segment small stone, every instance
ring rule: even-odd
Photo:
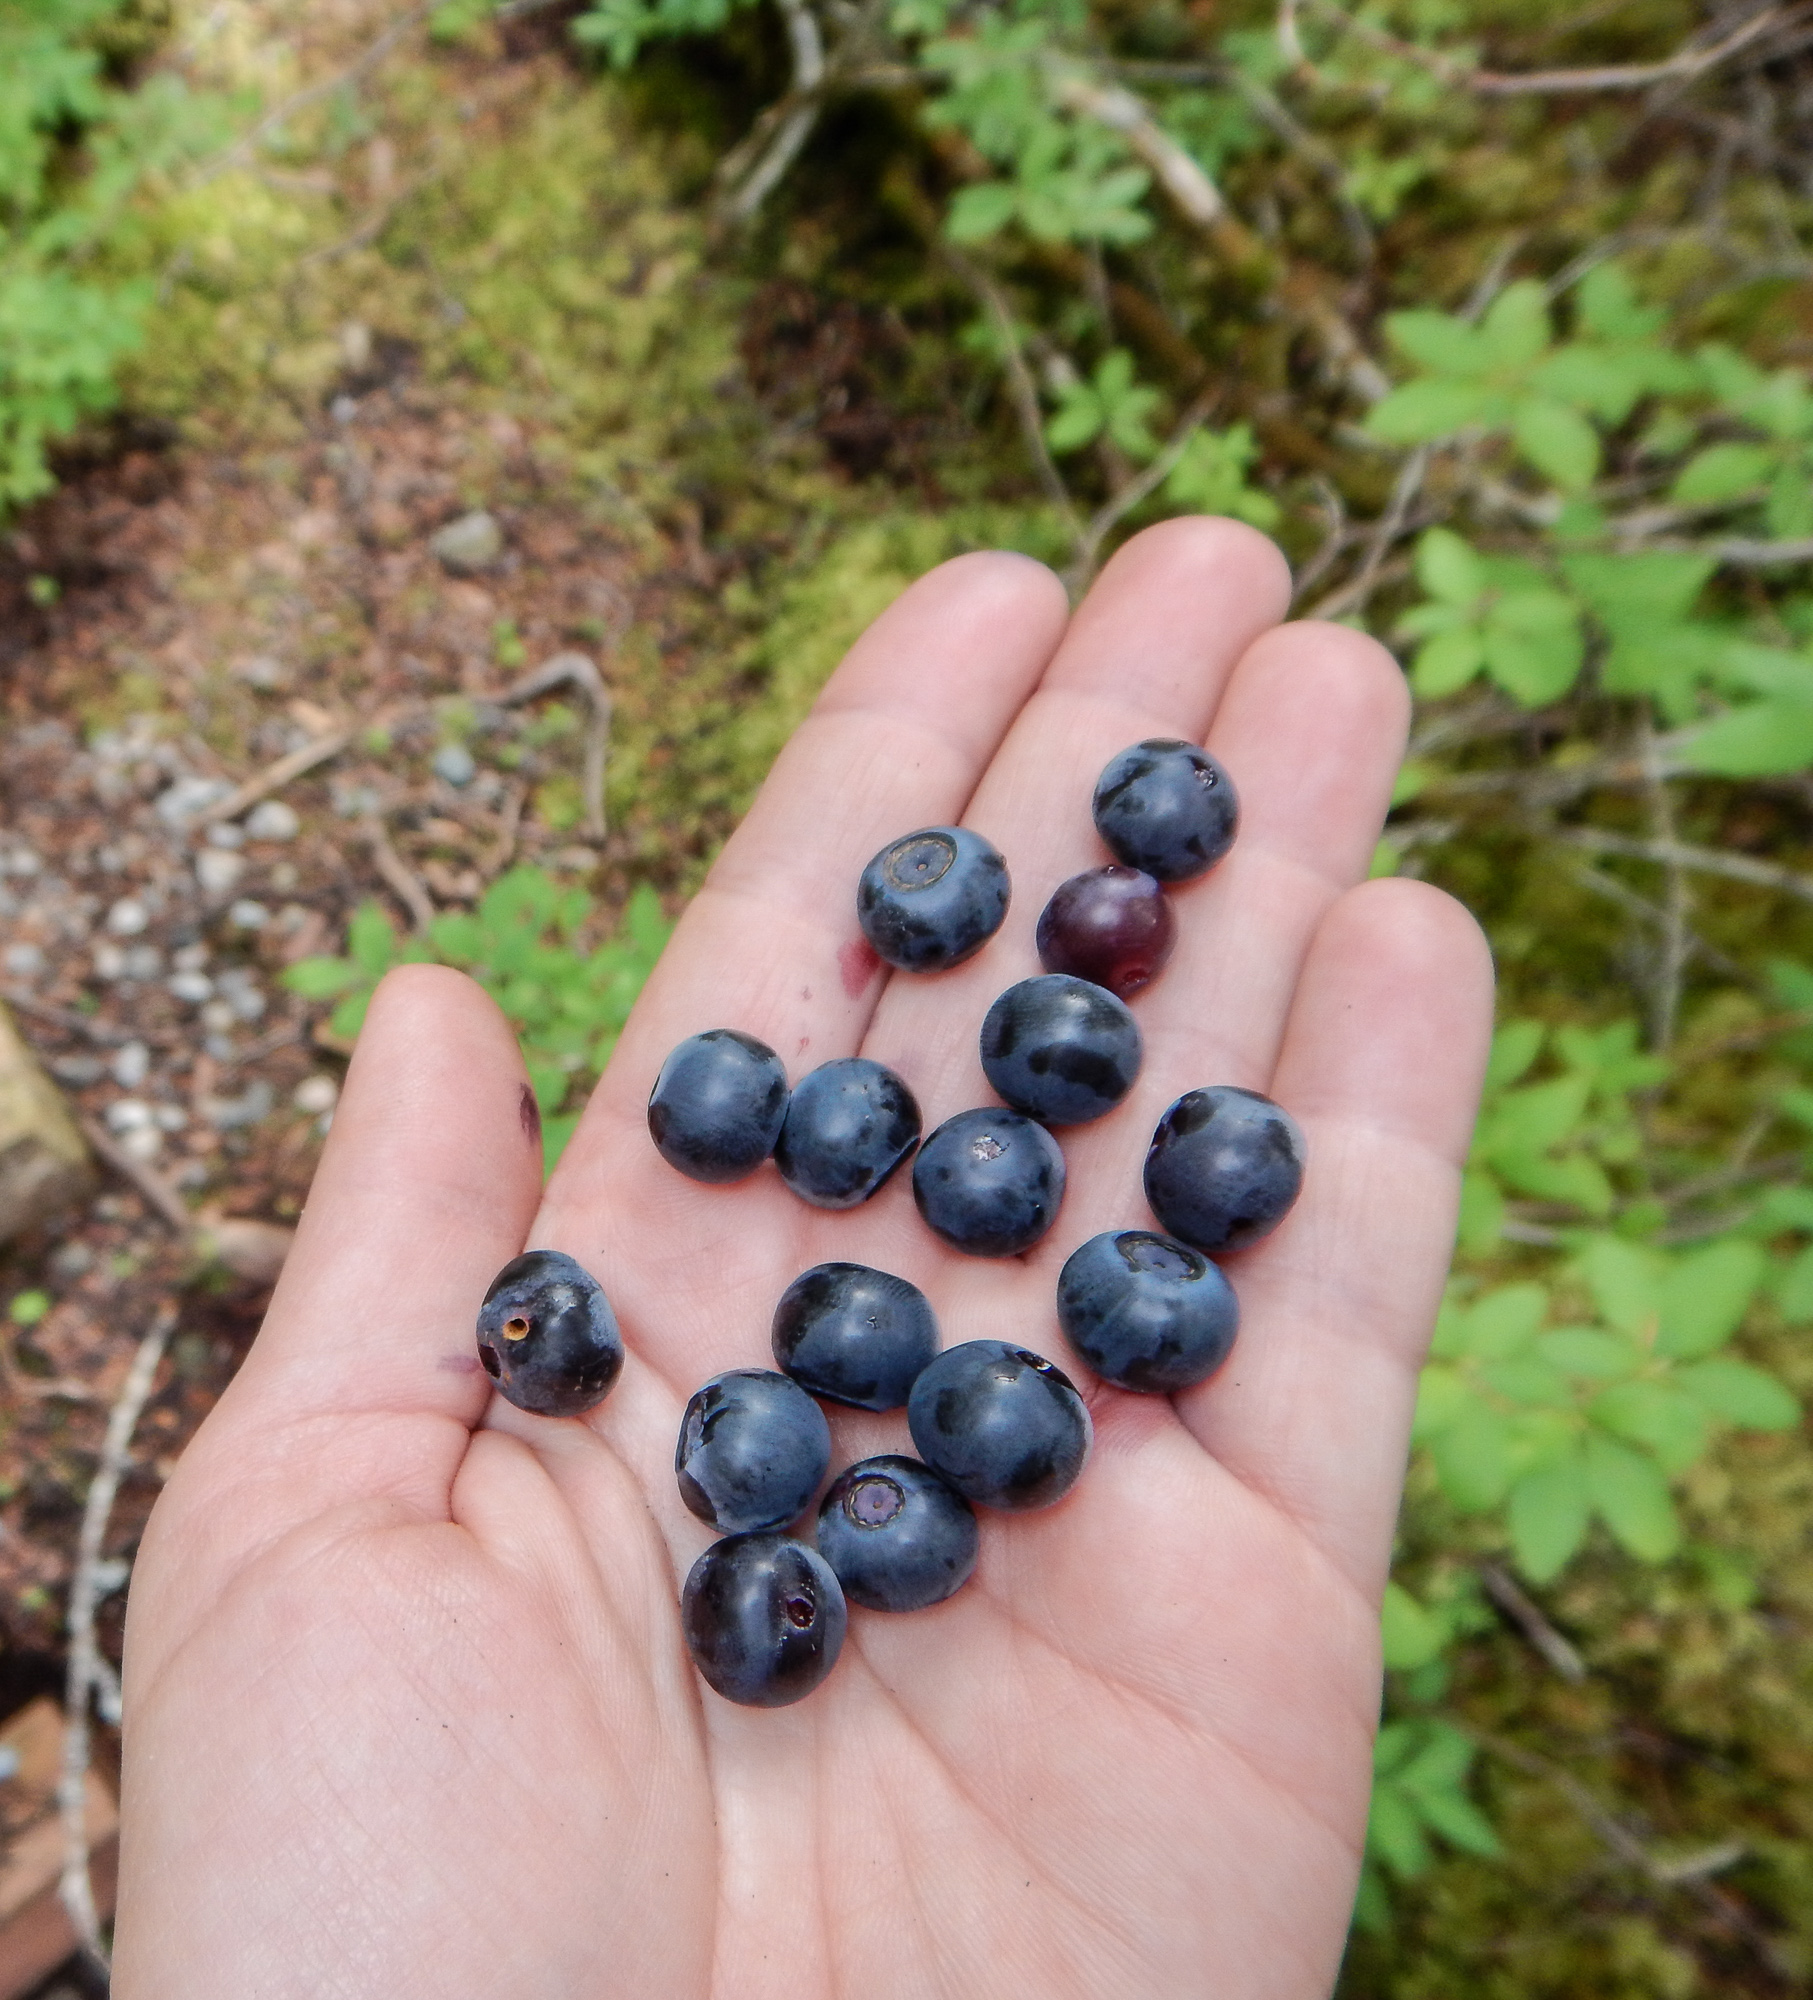
[[[179,1132],[185,1129],[189,1121],[186,1114],[178,1105],[158,1105],[155,1110],[155,1120],[160,1129],[167,1133]]]
[[[229,1098],[209,1097],[202,1100],[201,1109],[210,1124],[221,1130],[240,1128],[257,1123],[269,1114],[273,1107],[274,1095],[269,1083],[261,1078],[253,1081],[240,1096]]]
[[[335,423],[345,425],[351,423],[358,413],[359,405],[356,399],[349,395],[342,393],[335,396],[329,406],[329,414]]]
[[[224,780],[187,776],[177,780],[157,798],[155,809],[160,819],[173,830],[183,830],[211,807],[230,795],[232,787]]]
[[[72,1239],[59,1244],[51,1253],[47,1261],[47,1271],[53,1282],[63,1286],[77,1281],[93,1267],[95,1259],[91,1247],[79,1239]]]
[[[239,677],[255,689],[267,692],[276,690],[285,685],[289,676],[281,661],[270,655],[258,655],[244,662],[237,670]]]
[[[99,1081],[106,1073],[106,1067],[99,1058],[91,1055],[71,1055],[51,1059],[50,1068],[59,1081],[76,1088],[85,1088]]]
[[[210,896],[221,896],[230,892],[245,871],[246,863],[242,856],[231,851],[205,847],[196,857],[194,867],[198,882],[203,891]]]
[[[286,894],[294,890],[300,879],[298,871],[294,864],[287,861],[281,861],[274,865],[270,872],[270,884],[276,892]]]
[[[152,1161],[162,1149],[164,1133],[154,1124],[128,1130],[119,1140],[120,1149],[130,1157],[143,1163]]]
[[[154,946],[145,945],[128,948],[123,955],[122,979],[149,981],[158,978],[164,970],[163,952]]]
[[[193,942],[179,947],[172,953],[171,962],[174,969],[180,972],[198,971],[205,967],[211,955],[209,946],[203,942]]]
[[[280,799],[266,799],[255,806],[244,823],[245,834],[254,841],[289,841],[297,836],[301,824],[299,816],[294,809]]]
[[[122,1089],[133,1090],[144,1082],[149,1073],[151,1064],[150,1051],[143,1041],[133,1040],[118,1049],[112,1058],[111,1071],[114,1080]]]
[[[4,957],[6,971],[13,976],[27,979],[35,977],[45,969],[45,954],[37,945],[29,943],[16,943],[7,948]]]
[[[215,1034],[225,1034],[238,1024],[238,1016],[227,1000],[217,998],[209,1001],[201,1010],[200,1018],[203,1026]],[[232,1051],[229,1043],[228,1052]]]
[[[495,563],[502,552],[503,538],[497,522],[486,510],[477,510],[448,523],[429,540],[430,550],[448,571],[456,575],[468,575],[483,572]]]
[[[199,971],[185,970],[174,973],[167,982],[167,990],[178,1000],[194,1005],[198,1005],[211,999],[214,993],[214,983],[208,975]]]
[[[270,911],[266,905],[254,899],[240,899],[231,905],[227,914],[229,921],[237,928],[248,931],[255,931],[263,928],[270,920]]]
[[[337,1102],[338,1086],[335,1080],[326,1074],[316,1073],[303,1080],[296,1088],[292,1101],[297,1109],[307,1113],[316,1114],[330,1112]]]
[[[471,754],[463,744],[453,743],[445,745],[437,751],[433,759],[433,768],[436,774],[449,784],[457,788],[462,788],[471,783],[476,774],[477,767]]]
[[[119,900],[109,909],[106,919],[107,928],[117,936],[125,937],[140,934],[149,926],[149,914],[143,904],[134,898],[128,897]]]
[[[106,982],[116,981],[126,976],[126,952],[119,946],[104,940],[96,943],[92,953],[92,961],[96,978]]]
[[[262,1017],[268,1005],[267,997],[259,985],[255,974],[248,967],[236,966],[220,972],[216,982],[221,998],[232,1010],[238,1020],[253,1023]]]
[[[140,1099],[128,1097],[117,1100],[107,1107],[104,1116],[107,1127],[116,1134],[123,1135],[155,1124],[155,1114],[152,1106]]]
[[[228,822],[210,825],[206,832],[206,840],[210,846],[223,849],[237,849],[242,846],[246,837],[244,830],[239,825]]]

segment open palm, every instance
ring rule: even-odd
[[[178,1468],[150,1524],[130,1600],[117,1995],[704,1999],[905,2000],[905,1996],[1317,1996],[1332,1983],[1356,1880],[1378,1694],[1377,1618],[1418,1362],[1442,1278],[1490,1008],[1487,958],[1467,916],[1421,884],[1364,881],[1401,748],[1407,698],[1389,657],[1350,630],[1279,624],[1288,584],[1272,546],[1228,522],[1157,527],[1119,554],[1072,618],[1050,573],[1015,556],[963,557],[910,589],[853,649],[686,914],[545,1194],[531,1108],[509,1030],[477,987],[432,968],[395,973],[374,1000],[291,1262],[251,1357]],[[772,1306],[802,1268],[837,1257],[902,1273],[929,1294],[947,1342],[1001,1335],[1053,1355],[1091,1399],[1096,1449],[1072,1495],[1041,1514],[985,1517],[976,1578],[943,1606],[901,1618],[854,1611],[842,1661],[817,1693],[786,1710],[738,1710],[703,1688],[679,1639],[678,1582],[710,1536],[679,1502],[671,1454],[686,1396],[719,1368],[767,1365]],[[1177,893],[1178,953],[1134,1005],[1146,1038],[1145,1073],[1116,1114],[1064,1135],[1070,1186],[1052,1235],[1025,1257],[974,1261],[945,1250],[919,1222],[904,1174],[853,1214],[808,1210],[767,1170],[728,1190],[690,1184],[655,1155],[642,1110],[661,1057],[685,1034],[730,1025],[774,1045],[793,1074],[860,1050],[900,1072],[932,1125],[988,1098],[975,1046],[996,993],[1035,970],[1034,922],[1056,883],[1101,859],[1087,811],[1095,774],[1115,750],[1154,734],[1207,740],[1241,791],[1242,834],[1218,871]],[[1158,1113],[1185,1088],[1224,1081],[1267,1090],[1297,1115],[1309,1142],[1304,1197],[1272,1239],[1230,1262],[1244,1327],[1220,1375],[1169,1401],[1103,1388],[1068,1352],[1054,1318],[1055,1275],[1070,1250],[1100,1229],[1147,1224],[1138,1169]],[[584,1421],[531,1418],[495,1400],[473,1354],[473,1315],[492,1274],[526,1244],[568,1250],[600,1277],[623,1323],[629,1359],[612,1397]],[[859,940],[853,884],[871,852],[910,827],[964,820],[1003,849],[1016,887],[1006,926],[976,960],[937,978],[888,977]],[[907,1444],[903,1417],[836,1412],[834,1465]]]

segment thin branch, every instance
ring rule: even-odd
[[[78,1123],[88,1143],[107,1166],[135,1189],[152,1209],[181,1236],[187,1236],[193,1225],[193,1217],[176,1189],[149,1165],[127,1153],[100,1122],[78,1113]]]
[[[86,1498],[68,1607],[70,1650],[66,1685],[62,1769],[57,1793],[65,1843],[59,1895],[84,1950],[105,1971],[111,1966],[102,1942],[90,1871],[86,1819],[86,1790],[90,1761],[89,1702],[94,1689],[108,1685],[100,1672],[95,1635],[95,1609],[101,1598],[98,1569],[119,1485],[128,1467],[131,1442],[178,1314],[173,1306],[165,1306],[141,1340],[109,1416],[98,1466]]]
[[[1228,214],[1225,199],[1210,177],[1186,150],[1162,130],[1143,101],[1123,86],[1101,85],[1078,73],[1055,78],[1052,93],[1056,102],[1117,132],[1192,222],[1201,228],[1220,223]]]
[[[495,698],[502,706],[518,705],[566,684],[579,689],[587,698],[590,714],[585,743],[582,786],[584,802],[584,830],[591,839],[602,840],[606,833],[604,788],[613,705],[611,695],[594,660],[579,651],[564,651],[554,655]]]
[[[1636,838],[1592,828],[1558,829],[1551,837],[1563,843],[1595,852],[1615,854],[1723,877],[1788,894],[1813,903],[1813,877],[1737,855],[1675,841]]]
[[[436,914],[435,908],[424,886],[398,854],[390,842],[382,820],[374,813],[366,817],[364,828],[377,872],[403,905],[419,933],[427,934]]]
[[[1084,525],[1046,444],[1037,390],[1005,298],[985,271],[946,243],[939,246],[941,255],[960,278],[975,292],[993,318],[1002,346],[1009,391],[1042,489],[1062,520],[1078,552],[1079,563],[1087,560]]]
[[[1093,573],[1102,542],[1118,522],[1152,494],[1177,465],[1221,392],[1215,389],[1198,398],[1156,458],[1136,476],[1123,484],[1091,518],[1082,531],[1078,584],[1085,585]]]
[[[203,825],[231,820],[298,777],[339,754],[350,744],[357,730],[352,724],[318,737],[282,757],[198,816]]]
[[[826,70],[823,39],[816,17],[804,0],[777,0],[788,31],[793,61],[792,108],[777,120],[777,129],[740,185],[722,204],[722,215],[732,223],[744,223],[754,216],[807,141],[819,117]]]
[[[1517,1626],[1527,1640],[1562,1678],[1577,1685],[1587,1679],[1587,1667],[1574,1646],[1551,1624],[1541,1609],[1500,1565],[1485,1562],[1479,1572],[1485,1592],[1499,1610]]]
[[[1318,473],[1311,479],[1322,505],[1327,525],[1321,545],[1293,577],[1293,603],[1307,593],[1339,559],[1349,544],[1345,506],[1340,492],[1325,475]]]
[[[1399,538],[1410,510],[1419,495],[1431,458],[1431,446],[1416,446],[1401,466],[1386,510],[1369,537],[1360,568],[1353,579],[1303,614],[1324,619],[1340,616],[1362,608],[1382,579],[1381,573],[1392,544]]]
[[[300,111],[348,86],[380,63],[428,17],[438,0],[420,0],[374,39],[354,60],[328,77],[297,91],[259,119],[249,130],[203,162],[190,177],[189,185],[198,187],[244,161],[267,136]]]

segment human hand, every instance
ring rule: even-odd
[[[1359,1865],[1379,1690],[1378,1617],[1418,1366],[1440,1291],[1490,1016],[1490,964],[1470,918],[1423,884],[1364,880],[1403,744],[1403,676],[1377,645],[1342,627],[1279,624],[1289,593],[1278,553],[1248,529],[1195,519],[1150,529],[1119,553],[1073,618],[1052,575],[1017,556],[962,557],[912,587],[854,647],[686,913],[546,1193],[531,1105],[509,1028],[475,985],[437,968],[393,973],[372,1004],[291,1259],[252,1353],[160,1498],[134,1574],[128,1631],[118,2000],[450,1995],[796,2000],[1324,1995],[1337,1968]],[[717,1369],[767,1363],[771,1308],[801,1269],[834,1257],[896,1270],[927,1291],[947,1342],[1007,1334],[1066,1366],[1092,1402],[1096,1448],[1075,1490],[1047,1512],[984,1519],[976,1578],[942,1606],[899,1618],[853,1610],[843,1659],[820,1690],[786,1710],[735,1709],[698,1681],[679,1638],[678,1584],[710,1535],[680,1504],[671,1463],[683,1403]],[[1180,941],[1169,969],[1135,1000],[1147,1061],[1128,1104],[1064,1138],[1069,1189],[1052,1235],[1025,1257],[975,1261],[946,1250],[917,1219],[905,1171],[857,1212],[810,1210],[765,1170],[731,1189],[695,1186],[658,1159],[643,1112],[661,1058],[685,1034],[732,1025],[775,1046],[792,1074],[858,1050],[900,1071],[934,1125],[987,1097],[975,1037],[994,995],[1037,969],[1032,930],[1057,881],[1100,860],[1087,811],[1095,774],[1114,751],[1153,734],[1207,739],[1241,792],[1241,837],[1216,872],[1176,893]],[[1308,1135],[1303,1198],[1271,1239],[1229,1261],[1244,1324],[1224,1370],[1173,1400],[1106,1389],[1072,1358],[1055,1324],[1054,1280],[1068,1251],[1100,1229],[1146,1224],[1138,1172],[1153,1123],[1180,1091],[1214,1081],[1266,1089]],[[539,1420],[495,1399],[474,1355],[473,1317],[492,1275],[525,1245],[566,1249],[599,1276],[623,1323],[629,1358],[613,1395],[585,1420]],[[1004,930],[976,960],[932,980],[882,976],[854,926],[856,874],[890,836],[961,817],[1004,850],[1016,893]],[[835,1411],[835,1464],[907,1445],[902,1418]]]

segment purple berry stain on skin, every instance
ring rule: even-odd
[[[538,1104],[530,1085],[521,1085],[518,1108],[519,1120],[526,1139],[532,1144],[539,1144],[541,1136],[541,1116]]]

